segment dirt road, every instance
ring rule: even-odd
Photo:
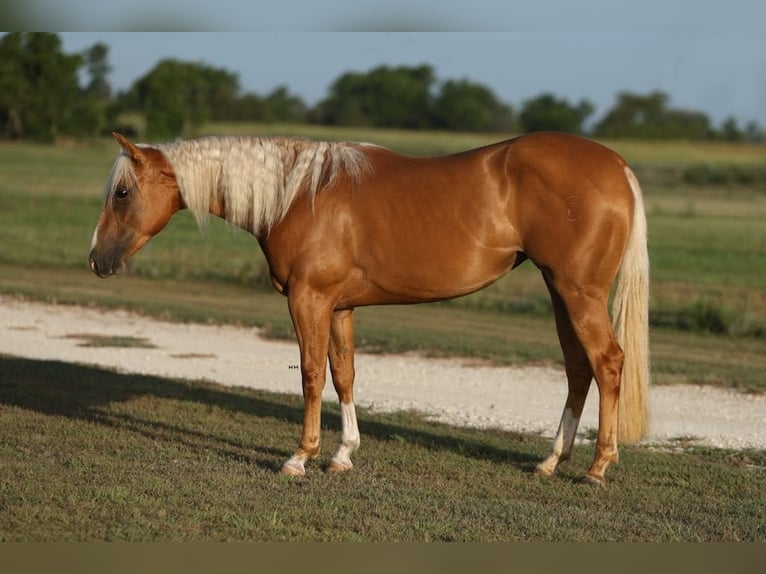
[[[243,386],[300,395],[297,344],[262,339],[256,329],[228,326],[180,324],[160,321],[132,313],[36,303],[0,296],[0,354],[98,365],[120,371],[189,379],[203,379],[224,385]],[[438,421],[481,427],[495,427],[554,435],[566,394],[564,371],[551,368],[475,366],[457,359],[430,359],[409,355],[383,356],[358,353],[355,393],[358,405],[381,411],[415,409]],[[651,397],[652,428],[648,443],[697,444],[734,448],[766,448],[766,398],[704,386],[653,386]],[[597,426],[597,396],[593,388],[589,396],[579,434]],[[336,400],[330,383],[325,390],[325,400]],[[108,346],[92,346],[93,341]]]

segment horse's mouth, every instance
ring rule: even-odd
[[[90,268],[99,278],[105,278],[115,274],[121,270],[123,266],[123,262],[119,259],[115,259],[110,262],[100,261],[91,253],[89,258]]]

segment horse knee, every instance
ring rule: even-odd
[[[347,366],[331,368],[331,374],[334,387],[341,403],[348,403],[353,401],[353,386],[355,375],[353,364],[352,366]]]

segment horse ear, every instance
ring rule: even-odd
[[[133,160],[139,162],[144,158],[144,154],[141,149],[122,135],[116,131],[111,133],[119,144],[124,152]]]

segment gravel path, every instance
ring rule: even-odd
[[[191,379],[203,379],[225,385],[242,386],[300,395],[297,344],[261,339],[257,329],[228,326],[171,323],[121,311],[108,312],[87,308],[41,304],[0,296],[0,354],[97,365],[125,372]],[[358,353],[356,360],[357,379],[355,393],[359,405],[379,411],[415,409],[436,420],[465,426],[492,427],[554,435],[567,392],[563,371],[544,367],[491,367],[454,359],[428,359],[412,355],[381,356]],[[766,396],[747,394],[700,386],[654,386],[651,397],[652,428],[648,443],[698,444],[734,448],[766,448]],[[152,348],[86,347],[83,342],[93,337],[114,336],[144,338]],[[597,426],[597,401],[594,387],[587,401],[580,429],[581,433]],[[329,381],[324,399],[336,400]]]

